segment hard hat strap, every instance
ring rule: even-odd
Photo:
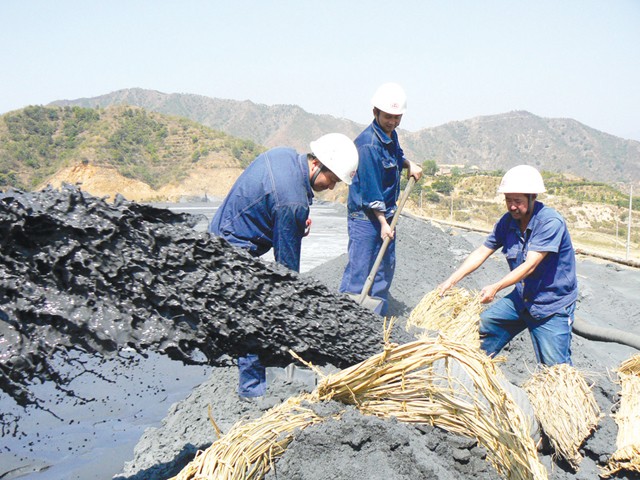
[[[323,164],[318,161],[318,168],[311,178],[310,183],[312,188],[313,188],[316,180],[320,173],[321,173],[326,170],[328,170]]]

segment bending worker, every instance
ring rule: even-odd
[[[302,238],[309,233],[310,223],[309,215],[314,193],[333,188],[340,181],[350,184],[358,165],[358,154],[353,142],[343,134],[329,133],[310,143],[311,153],[299,154],[293,149],[282,147],[271,149],[259,155],[241,174],[216,212],[209,226],[209,232],[225,239],[235,246],[248,250],[250,254],[256,257],[264,254],[273,248],[275,261],[299,273]],[[250,354],[239,359],[240,375],[239,396],[244,397],[255,397],[264,395],[266,388],[265,370],[256,355]]]
[[[571,364],[571,334],[577,293],[577,283],[575,253],[565,221],[558,212],[536,201],[537,195],[546,191],[542,177],[534,167],[520,164],[506,172],[497,191],[504,194],[508,212],[500,218],[482,245],[472,252],[458,269],[438,287],[441,295],[483,264],[485,260],[500,247],[505,256],[511,271],[497,282],[484,287],[480,293],[482,303],[491,303],[499,291],[511,286],[516,286],[511,292],[481,313],[480,327],[481,347],[488,355],[494,356],[519,333],[525,329],[529,330],[538,363],[550,366],[563,363]]]
[[[418,181],[422,174],[421,167],[405,158],[396,131],[406,110],[407,102],[406,94],[400,85],[393,83],[385,83],[378,88],[371,101],[373,108],[373,122],[355,139],[360,161],[357,172],[349,189],[348,202],[348,262],[344,272],[340,287],[341,292],[360,294],[385,238],[394,239],[395,232],[391,230],[390,224],[396,209],[396,204],[400,191],[400,176],[403,168],[407,168],[408,177],[413,176]],[[376,313],[386,315],[388,308],[388,295],[395,270],[395,241],[391,241],[388,246],[371,288],[370,295],[382,300]]]

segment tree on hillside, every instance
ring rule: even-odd
[[[450,178],[440,178],[434,182],[433,181],[432,188],[433,190],[439,193],[446,195],[450,194],[454,190],[454,186]]]
[[[435,160],[427,160],[422,163],[423,174],[429,176],[434,176],[438,169],[437,164]]]

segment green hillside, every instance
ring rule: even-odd
[[[589,180],[640,185],[640,142],[624,139],[595,130],[572,119],[560,118],[544,118],[525,111],[515,111],[501,114],[477,117],[411,132],[401,129],[397,132],[406,157],[419,163],[426,160],[434,160],[439,164],[460,165],[468,168],[475,167],[483,171],[509,168],[522,163],[533,165],[544,171],[571,173]],[[365,126],[346,119],[309,113],[295,105],[277,105],[269,106],[246,101],[225,100],[190,94],[168,94],[152,90],[135,88],[121,90],[97,97],[55,101],[52,105],[92,107],[114,105],[133,105],[161,113],[182,116],[237,137],[250,139],[268,147],[287,145],[305,152],[311,139],[329,132],[341,132],[354,139]],[[407,119],[412,115],[410,108],[406,114]]]
[[[64,169],[79,165],[106,167],[107,172],[115,171],[124,177],[144,183],[154,190],[170,185],[176,195],[201,194],[213,191],[213,185],[219,187],[218,195],[224,195],[240,168],[246,167],[263,148],[252,141],[233,137],[185,118],[147,111],[139,107],[125,106],[93,107],[65,106],[32,106],[0,116],[0,188],[13,187],[33,191],[61,172],[60,178],[67,178]],[[497,164],[491,169],[446,166],[434,160],[427,160],[423,164],[425,175],[414,190],[410,204],[421,214],[429,217],[479,225],[488,229],[505,210],[503,200],[495,191],[505,169]],[[596,238],[599,233],[615,239],[618,245],[622,226],[628,219],[628,190],[573,174],[557,172],[558,166],[551,171],[541,167],[548,192],[541,197],[542,201],[560,210],[570,224],[573,232],[590,240],[597,239],[604,247],[605,241]],[[318,197],[327,200],[344,201],[347,189],[342,187]],[[122,186],[115,182],[104,186],[102,194],[113,197]],[[639,242],[638,220],[633,216],[633,242]],[[633,210],[640,210],[640,197],[633,200]],[[194,183],[194,178],[206,177],[207,183]],[[152,198],[161,199],[161,195],[152,192]]]
[[[164,184],[179,182],[195,164],[204,163],[211,167],[246,166],[263,148],[252,141],[235,138],[181,117],[172,117],[131,106],[116,106],[104,108],[84,108],[75,106],[55,107],[32,106],[0,116],[0,188],[9,186],[28,190],[34,188],[61,169],[73,163],[86,162],[115,167],[123,176],[141,181],[156,189]]]

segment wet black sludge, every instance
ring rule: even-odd
[[[276,264],[262,262],[221,240],[193,229],[199,218],[117,198],[113,203],[92,196],[71,185],[58,190],[50,189],[32,193],[11,190],[0,194],[0,388],[22,405],[38,404],[28,387],[34,380],[55,382],[63,388],[68,379],[49,360],[55,354],[76,350],[100,356],[116,356],[122,348],[163,353],[188,364],[204,362],[215,366],[221,356],[257,352],[268,366],[282,366],[291,362],[290,348],[314,364],[331,364],[343,368],[380,351],[381,332],[379,318],[311,278],[304,278]]]

